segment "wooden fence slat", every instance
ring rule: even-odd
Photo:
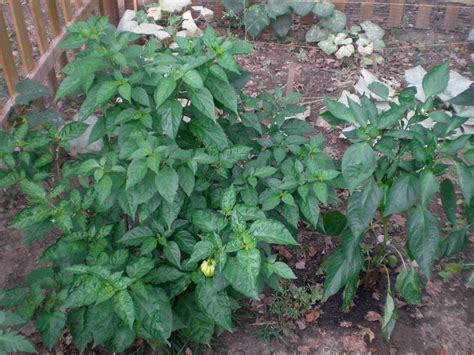
[[[67,32],[66,28],[63,28],[58,36],[56,36],[51,42],[47,52],[43,55],[41,57],[32,71],[28,73],[27,77],[34,82],[40,82],[49,75],[54,67],[56,60],[65,50],[59,46],[66,36]],[[96,0],[90,0],[77,12],[74,15],[71,19],[72,22],[83,20],[92,13],[94,6]],[[3,123],[14,105],[15,99],[15,95],[13,94],[0,110],[0,127]],[[3,41],[2,34],[6,33],[6,31],[2,31],[2,21],[4,26],[3,14],[0,18],[0,54],[7,53],[11,53],[10,48],[5,47],[10,44]]]
[[[457,26],[457,20],[460,10],[461,4],[457,3],[451,3],[446,6],[446,10],[445,17],[443,25],[443,28],[448,31],[454,30]]]
[[[21,2],[17,0],[9,0],[10,9],[13,20],[17,40],[20,51],[22,58],[23,63],[25,67],[25,72],[30,71],[34,66],[34,62],[31,43],[29,39],[29,36],[26,28]]]
[[[69,0],[61,0],[61,3],[65,20],[66,23],[71,21],[72,14]]]
[[[214,15],[214,19],[219,20],[221,19],[223,15],[224,9],[220,1],[221,0],[213,0],[213,7]],[[251,3],[251,1],[249,1],[249,6]]]
[[[51,26],[53,34],[54,37],[58,36],[61,32],[61,25],[60,23],[58,9],[56,4],[56,0],[48,0],[47,4],[48,14],[49,17],[51,22]]]
[[[418,8],[417,13],[415,25],[416,28],[425,29],[429,29],[430,27],[430,23],[431,13],[433,6],[432,6],[425,2],[422,2]]]
[[[335,3],[334,4],[337,10],[338,9],[340,11],[344,11],[346,6],[346,0],[337,0],[333,2]]]
[[[5,21],[2,10],[0,13],[0,64],[3,70],[3,74],[6,82],[8,92],[12,96],[15,92],[16,86],[19,82],[17,70],[16,70],[14,58],[12,54],[8,33]]]
[[[45,22],[41,10],[41,5],[40,0],[29,0],[29,3],[32,16],[36,31],[38,40],[38,46],[41,54],[44,54],[46,52],[49,45],[47,31],[46,32]]]
[[[374,11],[374,4],[375,0],[366,0],[361,4],[360,13],[360,20],[363,21],[368,20],[372,20]]]
[[[390,0],[389,14],[388,17],[387,23],[388,27],[398,27],[401,25],[403,17],[404,11],[404,6],[405,0]]]

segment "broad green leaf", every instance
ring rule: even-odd
[[[371,91],[381,98],[387,101],[389,96],[389,90],[387,86],[379,82],[375,81],[368,85],[368,87],[370,90]]]
[[[0,312],[0,326],[9,326],[20,325],[26,323],[26,322],[23,318],[16,314],[11,312],[1,311]]]
[[[366,127],[368,122],[369,116],[366,108],[362,105],[360,105],[354,101],[352,99],[348,98],[349,107],[352,113],[355,120],[360,127]]]
[[[188,87],[187,93],[189,98],[191,101],[191,105],[194,107],[207,117],[211,118],[212,120],[216,120],[215,111],[215,107],[214,103],[213,96],[209,90],[205,88],[196,89]]]
[[[132,286],[132,290],[131,295],[135,305],[136,311],[136,317],[140,324],[136,326],[138,337],[142,337],[152,342],[158,341],[162,342],[166,342],[169,338],[173,329],[173,315],[168,296],[165,291],[157,287],[145,286],[140,285],[138,286]]]
[[[277,261],[271,265],[272,271],[279,276],[286,279],[295,279],[297,278],[292,270],[286,263]]]
[[[116,313],[131,330],[135,321],[135,308],[133,300],[127,290],[121,290],[113,297],[113,301],[114,309]]]
[[[450,179],[447,178],[441,182],[440,187],[440,191],[442,206],[445,214],[449,222],[454,226],[456,225],[456,212],[457,208],[456,201],[456,195],[454,185]]]
[[[187,167],[183,166],[181,167],[180,167],[178,171],[179,181],[179,185],[186,194],[187,196],[191,196],[192,192],[194,191],[195,183],[195,177],[191,169]]]
[[[206,78],[205,85],[213,95],[216,100],[224,106],[233,112],[237,114],[237,104],[236,93],[233,87],[228,83],[215,76],[213,73]]]
[[[0,330],[0,352],[5,354],[10,353],[22,352],[31,353],[38,353],[31,343],[25,338],[23,336],[19,335],[15,332],[8,330]]]
[[[406,110],[405,106],[392,106],[381,114],[378,119],[377,126],[378,129],[383,129],[391,127],[397,127],[405,116]],[[401,132],[406,132],[405,130]]]
[[[235,188],[233,184],[230,187],[225,190],[223,196],[222,195],[221,207],[222,211],[231,211],[233,208],[236,202],[237,197],[237,193]]]
[[[196,263],[197,262],[203,260],[208,257],[213,253],[214,249],[214,245],[209,241],[200,241],[194,245],[193,251],[188,261],[188,264]]]
[[[407,228],[408,240],[408,249],[410,253],[414,258],[427,278],[430,279],[432,265],[437,256],[440,240],[440,226],[437,218],[430,213],[427,209],[421,206],[418,206],[411,210],[408,216]]]
[[[192,212],[192,217],[191,219],[193,224],[202,231],[207,232],[218,232],[224,229],[227,223],[222,217],[208,210],[196,210]]]
[[[347,218],[353,235],[358,236],[364,232],[367,226],[371,223],[375,216],[375,214],[383,198],[383,192],[381,189],[373,179],[369,179],[366,184],[362,186],[361,190],[355,191],[349,198],[347,206]]]
[[[260,269],[261,259],[259,250],[255,249],[249,250],[242,250],[238,252],[236,258],[232,257],[228,259],[224,271],[224,275],[233,288],[246,296],[254,299],[258,298],[257,279]]]
[[[132,229],[123,235],[119,240],[121,243],[132,246],[137,246],[144,242],[147,238],[152,237],[153,237],[155,233],[149,228],[143,226],[139,226]]]
[[[57,90],[55,97],[55,101],[56,101],[68,95],[75,94],[81,91],[82,87],[82,81],[81,77],[73,76],[67,76],[61,83]]]
[[[396,282],[396,289],[407,302],[413,304],[419,304],[421,301],[421,293],[423,286],[423,284],[420,277],[414,268],[410,267],[409,269],[405,268],[401,271],[397,277]]]
[[[384,308],[384,315],[382,323],[382,333],[386,341],[389,341],[393,330],[395,326],[398,315],[398,311],[396,305],[390,291],[388,292],[386,298],[386,302]]]
[[[5,189],[16,184],[19,180],[20,177],[18,173],[14,172],[9,172],[9,173],[1,178],[0,179],[0,189]]]
[[[467,227],[465,227],[449,232],[445,238],[441,240],[438,253],[438,258],[443,258],[450,257],[454,256],[465,249],[465,246],[467,241],[468,231]]]
[[[286,229],[284,225],[274,220],[266,219],[262,219],[254,222],[250,227],[250,233],[254,235],[257,239],[257,241],[264,242],[272,244],[293,245],[297,245],[298,244],[293,237],[290,232]]]
[[[112,340],[112,348],[114,352],[115,353],[119,352],[120,353],[125,351],[134,341],[136,337],[136,335],[133,330],[125,326],[121,326],[123,327],[120,327],[114,332]]]
[[[108,102],[116,92],[118,87],[118,85],[116,81],[104,81],[104,82],[100,84],[97,94],[96,99],[96,105],[100,105],[100,104]]]
[[[144,88],[140,87],[134,87],[132,91],[132,99],[136,102],[144,106],[149,107],[150,105],[150,99],[148,94]]]
[[[182,120],[183,113],[183,109],[181,103],[177,101],[171,101],[167,100],[158,110],[161,120],[161,124],[164,134],[175,140]]]
[[[207,280],[203,283],[198,285],[196,289],[196,301],[201,310],[216,322],[216,324],[226,330],[231,331],[232,327],[231,310],[230,301],[225,291],[220,291],[219,289],[213,280]]]
[[[307,122],[299,119],[293,118],[289,119],[286,119],[284,123],[282,125],[280,129],[284,132],[289,135],[305,135],[305,134],[314,132],[314,130],[312,126]]]
[[[126,268],[127,274],[130,278],[133,278],[138,279],[143,277],[146,275],[154,268],[155,264],[153,260],[149,258],[143,257],[139,258],[139,259],[132,263],[128,264]]]
[[[305,200],[299,201],[299,207],[301,212],[307,221],[315,228],[317,228],[318,224],[319,215],[320,213],[319,202],[313,195],[308,195],[308,196]]]
[[[110,175],[105,175],[95,186],[95,190],[97,193],[97,198],[100,205],[104,204],[105,200],[109,197],[112,191],[113,181]]]
[[[222,151],[229,146],[229,142],[226,134],[222,128],[219,124],[213,121],[206,119],[193,119],[189,124],[189,128],[192,133],[199,141],[203,143],[206,148],[218,151]]]
[[[131,93],[132,89],[130,84],[126,83],[124,84],[119,86],[118,88],[118,92],[121,97],[126,100],[130,102],[131,100]]]
[[[148,165],[146,160],[144,159],[134,159],[130,164],[128,167],[127,171],[127,175],[126,188],[127,190],[136,185],[144,179],[146,174],[148,170]]]
[[[369,144],[362,142],[350,146],[344,153],[342,161],[342,173],[345,181],[349,189],[350,193],[353,193],[355,189],[368,179],[373,173],[376,167],[376,156]]]
[[[421,190],[420,193],[421,201],[423,205],[427,206],[430,200],[434,194],[440,191],[440,186],[438,181],[433,173],[429,170],[424,170],[420,176],[420,186]]]
[[[461,163],[456,163],[456,173],[461,189],[463,195],[466,203],[469,207],[474,196],[474,176],[472,167],[468,167]]]
[[[362,268],[364,260],[360,246],[361,236],[356,237],[351,233],[350,229],[346,229],[342,237],[342,243],[338,248],[335,253],[324,260],[322,267],[326,273],[326,277],[324,285],[324,291],[322,301],[325,302],[330,297],[334,295],[343,287],[357,276]]]
[[[443,63],[435,66],[431,68],[423,78],[422,84],[426,97],[434,96],[439,94],[443,92],[447,88],[449,79],[449,62],[447,61]]]
[[[325,97],[324,102],[329,112],[335,117],[346,122],[354,124],[357,123],[350,109],[341,103],[338,102]]]
[[[157,173],[156,180],[156,184],[158,191],[162,197],[170,203],[174,200],[178,190],[179,186],[179,179],[178,175],[174,169],[170,167],[166,166]]]
[[[420,191],[420,185],[419,181],[415,175],[409,174],[404,174],[397,178],[397,179],[390,188],[388,192],[386,204],[384,212],[384,216],[390,216],[388,215],[398,214],[405,211],[414,205],[417,201],[419,197]]]
[[[224,52],[223,54],[218,55],[217,59],[217,63],[223,68],[231,72],[236,74],[240,74],[239,66],[236,60],[232,54],[228,52]]]
[[[170,75],[160,80],[154,93],[154,97],[156,108],[158,108],[169,98],[176,88],[177,84],[176,81],[173,76]]]
[[[186,295],[179,298],[175,309],[178,315],[183,322],[185,326],[183,333],[195,342],[203,344],[209,344],[214,333],[214,328],[215,326],[214,321],[205,314],[200,311],[195,299],[195,294],[189,293]]]
[[[182,77],[184,82],[191,87],[197,89],[203,88],[203,82],[201,77],[197,70],[189,70]],[[206,78],[207,82],[208,78]]]
[[[11,223],[11,227],[17,229],[22,229],[26,228],[43,221],[50,217],[53,211],[49,207],[42,205],[35,205],[35,206],[23,209],[17,214],[16,214]]]
[[[22,190],[26,195],[32,199],[39,200],[43,200],[46,196],[46,192],[43,186],[37,183],[27,180],[23,180],[20,182],[20,186]]]
[[[163,249],[164,255],[169,262],[173,265],[178,267],[178,269],[181,265],[181,254],[180,249],[177,243],[173,241],[168,241],[166,245],[165,245]]]
[[[41,334],[43,341],[50,350],[55,346],[59,339],[64,329],[66,321],[66,315],[62,312],[58,310],[54,310],[50,312],[45,311],[38,316],[36,322],[36,326],[38,330]]]

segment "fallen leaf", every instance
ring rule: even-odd
[[[378,313],[374,311],[368,311],[364,318],[368,321],[372,322],[381,321],[382,321],[382,316]]]
[[[287,260],[291,260],[293,257],[292,253],[285,247],[283,246],[278,246],[274,248],[279,252],[280,256],[281,255]]]
[[[363,336],[367,336],[369,340],[369,344],[371,344],[375,339],[375,335],[373,331],[369,328],[364,327],[359,325],[358,327],[361,329],[361,334],[363,334]]]
[[[308,346],[304,345],[301,345],[297,347],[297,350],[298,354],[307,355],[312,353],[310,348]]]
[[[441,294],[442,286],[441,282],[436,281],[432,282],[433,281],[429,281],[426,283],[426,287],[425,287],[428,294],[432,297],[437,297]]]
[[[308,254],[310,257],[314,257],[317,253],[318,252],[318,248],[314,246],[310,246],[308,249]]]
[[[295,268],[298,270],[304,270],[305,268],[305,261],[299,261],[295,264]]]
[[[344,349],[346,352],[353,353],[367,353],[368,351],[366,343],[362,335],[356,334],[358,335],[349,335],[344,337],[343,339]]]
[[[295,323],[299,330],[304,330],[306,327],[306,325],[304,321],[302,320],[296,320]]]
[[[320,315],[320,311],[318,309],[314,309],[305,314],[305,318],[306,322],[312,322],[318,319]]]

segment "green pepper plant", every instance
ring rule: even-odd
[[[348,307],[354,299],[364,265],[367,272],[380,267],[381,263],[391,264],[394,256],[402,257],[403,267],[396,280],[395,288],[408,303],[420,303],[423,284],[421,273],[426,279],[430,279],[433,263],[440,258],[453,256],[464,248],[468,234],[474,220],[474,136],[463,132],[463,125],[469,117],[458,116],[450,107],[449,102],[444,102],[437,97],[447,89],[449,78],[449,62],[435,66],[423,77],[422,86],[426,99],[423,103],[415,99],[416,87],[405,88],[394,99],[389,100],[388,87],[377,81],[368,86],[377,99],[361,96],[357,102],[349,97],[346,104],[326,98],[327,111],[322,116],[332,125],[351,125],[352,129],[345,133],[351,144],[342,157],[341,167],[343,177],[349,192],[346,210],[348,226],[343,233],[341,244],[335,253],[326,259],[322,268],[326,271],[323,301],[343,289],[343,306]],[[406,231],[408,239],[405,252],[392,239],[389,232],[390,217],[404,213],[407,217]],[[382,329],[385,338],[389,339],[397,318],[397,312],[389,282]],[[372,232],[377,224],[382,225],[383,233],[381,242],[375,254],[365,264],[361,244],[367,235],[376,236]],[[441,200],[444,217],[439,219],[432,211],[438,196]],[[381,100],[388,104],[388,108],[380,109],[376,106]],[[462,202],[457,198],[456,185],[461,190]],[[468,88],[463,97],[472,93]]]
[[[322,153],[322,137],[307,138],[312,129],[309,124],[294,117],[302,108],[296,105],[297,96],[284,97],[278,89],[275,96],[262,94],[255,98],[235,94],[249,76],[239,68],[236,57],[251,51],[249,43],[219,38],[209,26],[202,37],[193,39],[177,38],[178,49],[165,48],[153,38],[138,43],[136,34],[118,32],[105,18],[91,17],[88,21],[69,25],[69,35],[62,45],[67,48],[82,48],[64,69],[65,76],[55,98],[82,94],[83,100],[76,119],[58,127],[43,120],[41,125],[29,125],[29,118],[19,120],[11,132],[2,134],[0,149],[0,188],[19,186],[30,202],[12,220],[11,227],[23,231],[25,242],[31,243],[52,234],[58,236],[40,256],[45,265],[28,275],[26,285],[1,292],[0,306],[15,312],[26,321],[33,321],[49,350],[54,347],[67,327],[78,350],[99,346],[114,352],[126,351],[138,339],[154,348],[168,345],[173,334],[179,333],[195,342],[209,344],[215,331],[232,330],[232,313],[244,298],[258,298],[265,284],[280,290],[279,278],[296,278],[291,269],[272,252],[271,244],[296,245],[296,228],[301,215],[313,226],[323,228],[319,220],[319,203],[328,204],[336,200],[334,189],[343,181],[331,160]],[[67,159],[61,159],[74,149],[75,140],[85,138],[91,143],[102,142],[101,151],[89,151]],[[93,113],[98,117],[92,128],[86,122]]]

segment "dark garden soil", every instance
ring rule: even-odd
[[[465,284],[469,271],[465,271],[444,283],[438,274],[444,264],[437,264],[432,279],[427,283],[420,306],[410,306],[395,297],[400,309],[399,319],[389,344],[384,341],[380,329],[387,284],[386,278],[382,272],[369,289],[360,288],[356,300],[347,313],[340,310],[341,296],[335,296],[324,304],[317,302],[304,307],[296,297],[288,296],[285,300],[289,310],[298,310],[298,315],[293,317],[286,313],[272,314],[277,295],[267,290],[259,301],[245,302],[236,317],[235,332],[218,335],[210,348],[201,349],[203,353],[229,354],[314,354],[358,353],[403,354],[409,353],[440,354],[472,354],[474,347],[474,289],[467,288]],[[331,129],[317,118],[324,96],[337,97],[343,88],[350,90],[357,80],[360,69],[358,57],[342,61],[326,57],[317,47],[278,42],[268,33],[259,42],[255,42],[255,52],[251,55],[241,58],[240,63],[244,69],[254,73],[244,90],[250,94],[262,89],[272,90],[274,86],[286,87],[290,66],[295,70],[293,90],[301,93],[305,104],[311,106],[311,114],[308,119],[316,130],[323,133],[327,144],[326,152],[334,158],[341,158],[346,142],[339,137],[340,131]],[[467,76],[470,48],[466,45],[449,45],[459,40],[453,35],[439,35],[437,48],[418,45],[412,40],[418,35],[422,41],[424,34],[414,32],[410,35],[411,41],[404,44],[399,37],[389,36],[384,54],[385,62],[377,67],[368,70],[394,82],[402,83],[404,69],[420,64],[427,68],[449,58],[452,67]],[[0,288],[9,288],[24,282],[26,274],[38,266],[38,257],[54,238],[50,237],[31,246],[22,246],[20,233],[7,229],[12,216],[27,203],[16,190],[0,191]],[[325,237],[307,228],[302,224],[298,232],[299,247],[294,249],[278,248],[278,253],[292,268],[298,277],[293,286],[287,285],[287,289],[296,288],[319,289],[324,281],[317,272],[323,259],[334,250],[339,240]],[[396,216],[391,219],[390,235],[396,244],[404,245],[406,217]],[[465,252],[450,261],[474,262],[474,236],[470,236]],[[27,326],[20,331],[32,340],[40,351],[45,349],[33,327]],[[77,103],[68,102],[56,107],[70,118],[76,110]],[[70,340],[65,331],[64,339],[56,349],[57,353],[71,352],[68,346]],[[440,216],[440,208],[436,200],[431,209]],[[295,38],[302,37],[298,23],[294,28]],[[396,275],[398,269],[394,268],[391,276]],[[191,354],[191,346],[184,352]],[[373,239],[365,242],[373,245]]]

